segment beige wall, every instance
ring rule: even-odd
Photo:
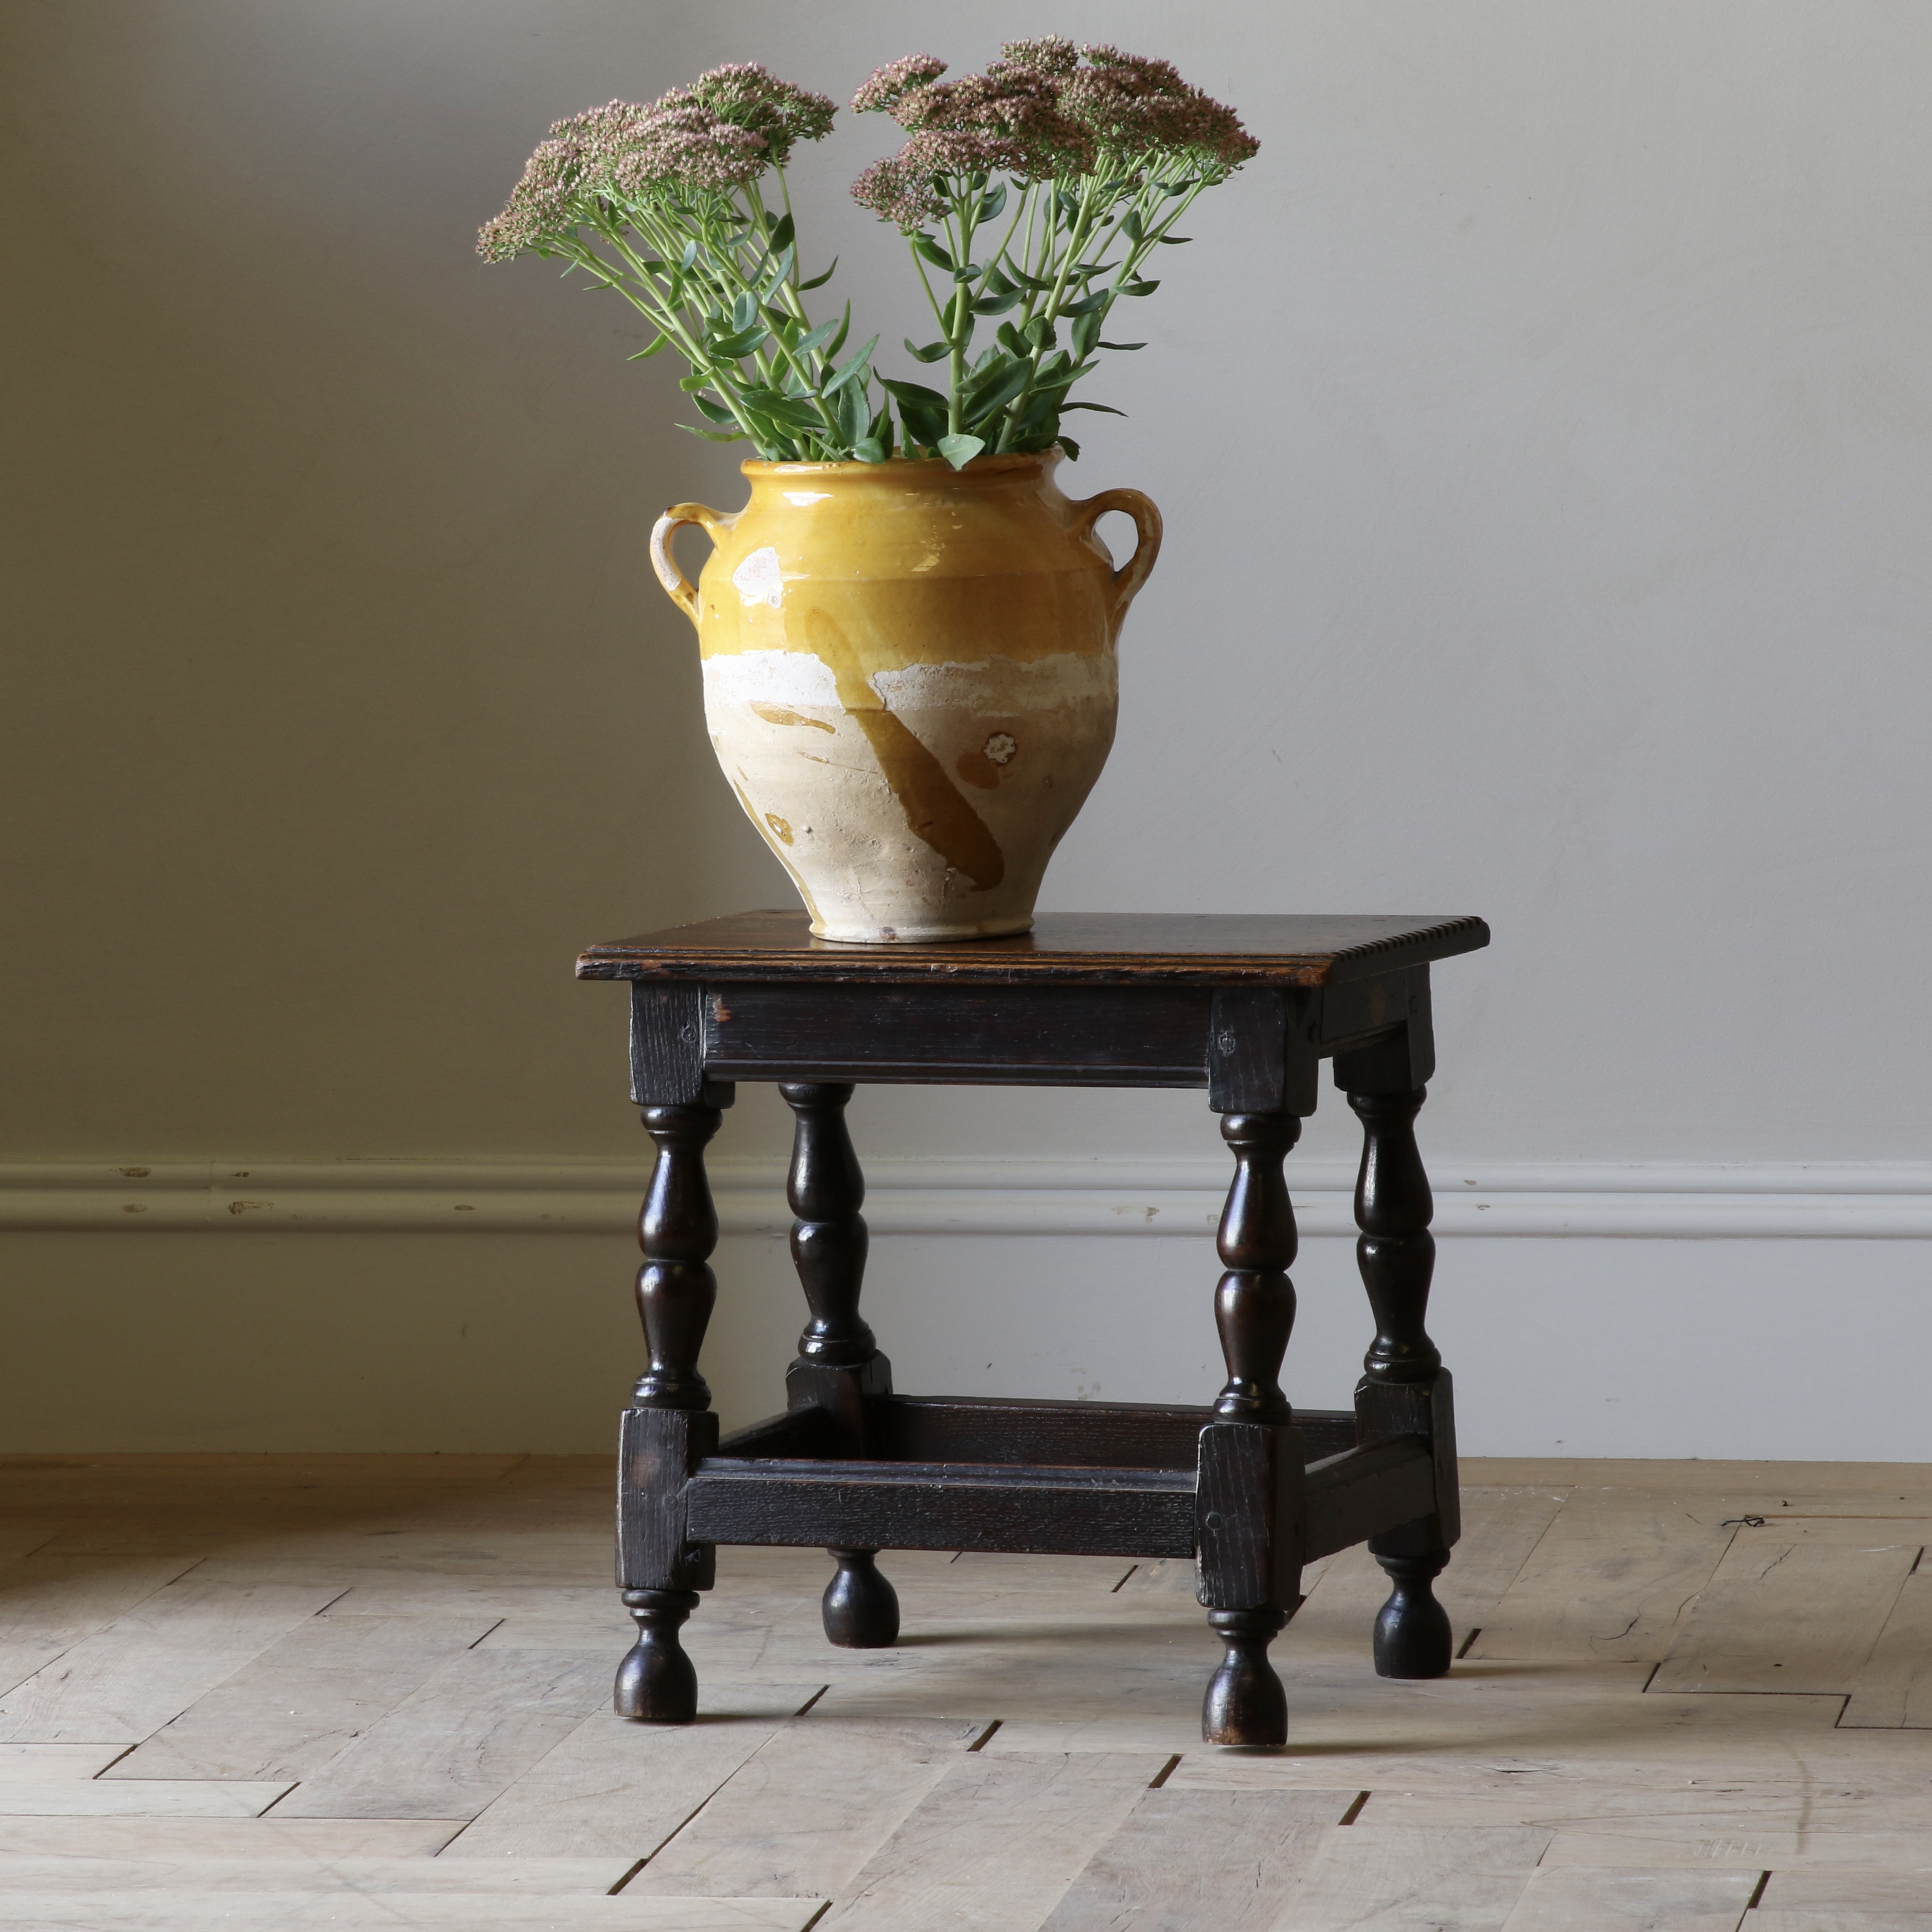
[[[638,1151],[621,1090],[620,994],[568,978],[581,942],[785,896],[707,758],[691,637],[649,578],[643,536],[674,497],[734,500],[730,459],[678,434],[668,362],[626,366],[641,337],[615,302],[560,288],[541,264],[481,268],[469,242],[550,118],[614,94],[644,98],[718,59],[754,57],[842,98],[872,62],[923,44],[965,66],[1042,24],[1176,56],[1262,136],[1260,161],[1200,209],[1197,242],[1147,314],[1151,348],[1105,388],[1133,414],[1094,434],[1079,482],[1148,487],[1168,514],[1168,556],[1130,625],[1116,758],[1048,883],[1060,906],[1479,910],[1499,943],[1443,976],[1444,1079],[1427,1121],[1444,1162],[1927,1162],[1924,1033],[1912,986],[1927,946],[1932,271],[1932,20],[1911,6],[1768,4],[1168,4],[792,6],[514,0],[92,0],[4,9],[7,490],[0,1162],[612,1160]],[[12,1349],[0,1380],[0,1445],[596,1447],[634,1363],[622,1237],[40,1233],[0,1237]],[[928,1375],[980,1372],[975,1338],[920,1312],[922,1277],[982,1293],[1009,1386],[1122,1388],[1154,1332],[1185,1395],[1212,1359],[1202,1253],[1065,1242],[951,1259],[905,1244],[877,1291]],[[870,1144],[902,1153],[1184,1158],[1212,1145],[1195,1097],[874,1094],[859,1110]],[[1512,1449],[1510,1378],[1546,1360],[1514,1312],[1537,1280],[1592,1309],[1618,1266],[1560,1246],[1549,1260],[1448,1263],[1481,1446]],[[1768,1244],[1759,1262],[1796,1359],[1829,1362],[1847,1387],[1918,1317],[1912,1268],[1834,1250],[1835,1318],[1815,1315],[1818,1253]],[[842,201],[842,184],[884,137],[862,122],[801,168],[802,199],[889,343],[914,321],[892,238]],[[1707,1346],[1672,1311],[1733,1306],[1697,1252],[1626,1250],[1663,1334],[1590,1350],[1614,1406],[1666,1355]],[[769,1238],[744,1237],[716,1357],[730,1406],[758,1406],[791,1317]],[[776,1150],[781,1110],[748,1092],[727,1131],[728,1155]],[[1066,1305],[1030,1340],[1028,1270],[1049,1272]],[[1332,1102],[1309,1134],[1318,1159],[1346,1151]],[[1760,1424],[1741,1408],[1703,1454]],[[1335,1316],[1328,1388],[1353,1346]],[[1104,1375],[1074,1336],[1107,1333]]]

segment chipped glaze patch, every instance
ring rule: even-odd
[[[765,604],[775,610],[782,607],[784,595],[784,582],[778,550],[769,546],[754,551],[744,559],[732,572],[731,580],[746,604]]]
[[[841,710],[836,680],[830,667],[809,652],[789,651],[759,651],[706,657],[701,661],[706,704],[749,704],[757,702],[800,711]]]

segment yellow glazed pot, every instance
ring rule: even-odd
[[[1045,866],[1097,778],[1111,747],[1117,710],[1116,640],[1127,606],[1153,568],[1161,537],[1159,512],[1144,494],[1121,489],[1072,502],[1054,481],[1058,454],[980,458],[957,473],[943,461],[742,464],[752,496],[735,516],[688,503],[668,509],[652,533],[652,559],[664,588],[698,626],[710,735],[742,806],[796,883],[820,938],[850,942],[926,941],[1018,933],[1029,928]],[[670,553],[672,534],[686,523],[702,526],[715,546],[694,588]],[[1098,518],[1114,509],[1132,517],[1139,534],[1133,556],[1118,570],[1093,531]]]

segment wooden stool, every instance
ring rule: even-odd
[[[621,1424],[619,1582],[640,1634],[616,1677],[617,1712],[646,1722],[691,1722],[698,1683],[678,1630],[714,1577],[717,1544],[824,1546],[838,1566],[824,1598],[825,1630],[835,1645],[885,1646],[898,1636],[897,1598],[873,1559],[882,1547],[1193,1558],[1208,1618],[1227,1649],[1206,1690],[1202,1735],[1214,1744],[1278,1746],[1286,1737],[1286,1698],[1266,1652],[1298,1606],[1303,1564],[1365,1539],[1394,1587],[1374,1627],[1376,1667],[1388,1677],[1440,1676],[1450,1664],[1450,1627],[1431,1588],[1460,1531],[1450,1378],[1424,1328],[1433,1258],[1430,1194],[1412,1130],[1433,1065],[1428,964],[1488,943],[1477,918],[1045,915],[1031,934],[994,940],[870,946],[813,940],[803,914],[763,911],[592,947],[578,961],[579,976],[632,981],[632,1094],[658,1150],[642,1216],[638,1295],[650,1360]],[[867,1246],[862,1178],[843,1112],[855,1082],[1206,1088],[1236,1169],[1217,1238],[1222,1272],[1214,1304],[1228,1378],[1211,1408],[900,1396],[858,1306]],[[775,1081],[794,1113],[791,1247],[811,1314],[787,1379],[788,1411],[721,1440],[697,1360],[716,1294],[710,1258],[719,1232],[703,1160],[739,1078]],[[1295,1224],[1282,1166],[1316,1100],[1323,1058],[1365,1129],[1356,1205],[1358,1262],[1377,1326],[1352,1412],[1292,1412],[1278,1381],[1294,1316]]]

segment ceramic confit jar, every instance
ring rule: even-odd
[[[798,886],[818,937],[839,942],[912,942],[1014,934],[1028,928],[1046,864],[1100,774],[1113,739],[1117,707],[1116,641],[1126,608],[1154,566],[1162,526],[1153,502],[1131,489],[1070,502],[1054,480],[1058,454],[982,457],[956,472],[943,461],[743,464],[751,500],[735,516],[687,502],[668,510],[652,533],[652,558],[662,583],[698,628],[708,728],[719,760],[743,807]],[[701,525],[715,546],[694,588],[670,554],[672,534],[685,523]],[[1115,509],[1133,518],[1139,538],[1132,557],[1118,570],[1093,531],[1098,518]]]

